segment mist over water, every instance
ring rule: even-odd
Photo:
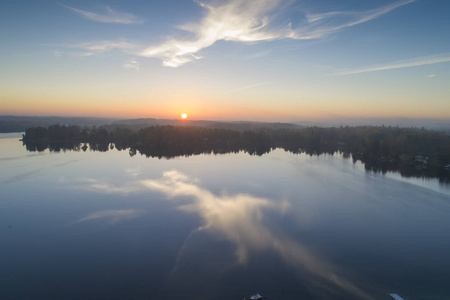
[[[450,294],[445,278],[450,277],[450,262],[447,257],[450,250],[450,217],[449,188],[435,180],[404,178],[394,173],[380,174],[365,171],[363,165],[337,155],[310,156],[277,150],[261,156],[251,156],[244,153],[179,157],[168,160],[137,155],[130,157],[127,151],[87,152],[27,152],[16,137],[0,139],[0,182],[2,193],[0,204],[0,242],[2,246],[0,292],[0,299],[176,299],[240,299],[260,291],[272,299],[389,299],[388,293],[396,293],[407,299],[447,299]]]

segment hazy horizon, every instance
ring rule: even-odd
[[[438,130],[450,131],[450,119],[404,118],[368,118],[346,117],[310,118],[284,119],[234,119],[230,118],[214,119],[193,119],[189,115],[185,121],[186,122],[194,121],[193,122],[201,121],[212,122],[240,122],[283,123],[307,126],[321,126],[325,127],[344,126],[392,126],[424,128]],[[161,118],[149,116],[147,117],[126,117],[114,116],[106,117],[100,116],[48,115],[0,115],[0,117],[25,118],[39,118],[84,119],[103,119],[111,122],[123,120],[141,120],[150,119],[176,121],[183,121],[180,116],[171,118]],[[108,123],[104,123],[103,125],[108,125]]]

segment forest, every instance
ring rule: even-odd
[[[244,152],[253,155],[262,155],[278,148],[295,154],[302,153],[316,155],[341,153],[346,158],[362,162],[366,170],[377,172],[398,171],[404,176],[412,176],[428,178],[438,178],[443,182],[450,183],[450,136],[445,133],[412,128],[362,126],[358,127],[341,127],[323,128],[319,127],[299,128],[261,128],[253,130],[236,130],[190,126],[153,126],[136,130],[119,127],[108,130],[104,128],[52,125],[47,127],[31,127],[26,130],[22,140],[28,151],[43,151],[47,149],[55,152],[71,150],[80,151],[90,151],[127,150],[132,157],[138,153],[147,157],[167,158],[205,154],[219,154]]]

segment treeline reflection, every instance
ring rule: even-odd
[[[152,126],[135,131],[118,127],[111,131],[101,128],[81,128],[77,126],[66,126],[54,125],[47,127],[35,127],[27,129],[22,140],[28,151],[43,151],[47,149],[53,152],[68,151],[89,151],[128,150],[131,157],[139,153],[148,157],[169,159],[174,157],[204,154],[220,154],[244,152],[253,155],[262,155],[278,148],[296,154],[303,153],[315,155],[342,153],[343,157],[363,162],[366,170],[378,172],[396,171],[407,177],[439,178],[444,183],[450,183],[450,138],[448,134],[410,128],[384,127],[355,127],[323,128],[315,127],[299,129],[272,129],[268,128],[244,131],[199,127],[167,126]]]

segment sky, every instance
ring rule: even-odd
[[[450,0],[228,0],[224,1],[210,0],[129,0],[99,1],[95,0],[27,1],[0,1],[0,115],[34,115],[177,118],[184,112],[191,119],[285,121],[319,118],[405,118],[450,120]]]

